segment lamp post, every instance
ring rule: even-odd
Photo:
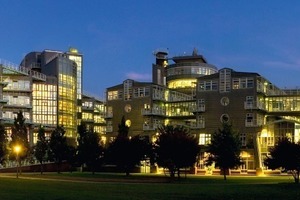
[[[14,145],[14,150],[16,154],[16,159],[17,165],[16,170],[17,168],[16,172],[16,176],[18,179],[19,173],[19,153],[21,150],[21,146],[20,145],[16,145],[15,147]]]

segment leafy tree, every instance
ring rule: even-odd
[[[4,164],[2,163],[6,160],[7,152],[8,154],[7,143],[8,143],[6,130],[5,129],[3,125],[4,124],[0,124],[0,164]]]
[[[30,146],[28,140],[28,133],[27,128],[25,123],[25,119],[23,116],[23,115],[22,111],[21,111],[17,113],[17,117],[15,117],[14,121],[14,125],[12,128],[11,140],[10,145],[11,149],[12,149],[17,145],[21,146],[21,150],[18,155],[20,160],[20,161],[26,159],[28,155],[30,152]],[[15,156],[14,152],[13,154],[12,153],[13,157]]]
[[[214,162],[216,166],[220,168],[223,173],[224,177],[224,180],[226,180],[226,175],[227,171],[231,168],[233,168],[242,164],[240,156],[240,141],[237,133],[234,132],[231,125],[227,123],[223,123],[223,127],[213,134],[211,142],[208,146],[207,153],[208,151],[209,155],[206,162],[206,165],[210,165]]]
[[[157,156],[157,164],[160,166],[168,169],[170,174],[170,178],[174,178],[177,171],[178,178],[180,178],[180,169],[182,168],[191,167],[195,164],[197,156],[200,150],[197,141],[195,137],[189,134],[188,130],[181,126],[176,126],[169,125],[163,126],[159,129],[159,134],[158,138],[155,143],[155,152]]]
[[[85,164],[89,167],[88,168],[92,171],[93,175],[98,164],[100,164],[101,159],[103,154],[103,149],[100,144],[100,139],[98,134],[92,131],[88,131],[84,125],[80,125],[78,128],[79,137],[78,140],[78,157],[81,164]]]
[[[73,170],[76,165],[77,161],[77,148],[71,145],[69,145],[67,146],[66,157],[66,161],[68,162],[69,166],[69,171],[72,173]]]
[[[126,137],[124,138],[128,137],[129,128],[126,124],[125,117],[123,116],[121,120],[121,122],[118,126],[118,135],[119,139],[121,137]]]
[[[45,136],[45,130],[44,128],[40,126],[37,137],[38,139],[35,147],[34,148],[34,154],[35,158],[39,161],[40,165],[40,171],[42,175],[43,173],[43,164],[47,157],[48,143]]]
[[[144,159],[145,155],[149,154],[149,151],[148,146],[150,149],[149,143],[150,142],[141,137],[137,136],[135,136],[130,139],[128,138],[128,134],[129,128],[125,123],[125,118],[123,117],[120,124],[119,125],[118,135],[116,139],[111,143],[109,145],[106,154],[106,161],[112,164],[116,164],[118,168],[125,172],[128,177],[133,168],[140,163],[141,160]]]
[[[57,172],[60,173],[60,168],[63,160],[65,160],[67,156],[67,153],[68,147],[66,139],[65,132],[64,128],[62,126],[58,126],[52,133],[50,138],[49,145],[49,156],[50,160],[54,161],[57,165]]]
[[[300,164],[300,144],[292,142],[286,138],[281,140],[274,146],[276,147],[271,148],[270,152],[270,156],[268,156],[263,163],[271,169],[275,169],[282,168],[283,170],[291,173],[294,179],[295,183],[299,184]]]

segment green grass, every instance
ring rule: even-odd
[[[48,173],[44,175],[34,174],[22,174],[20,179],[16,179],[14,173],[9,177],[0,177],[0,199],[9,200],[25,199],[36,200],[69,200],[98,199],[127,199],[136,200],[141,199],[145,200],[152,199],[167,199],[171,200],[182,199],[229,199],[239,199],[248,200],[253,199],[257,200],[262,199],[266,200],[270,199],[274,200],[279,199],[300,199],[300,186],[293,183],[293,179],[287,176],[273,177],[228,177],[228,181],[224,181],[221,176],[190,176],[186,179],[179,181],[170,182],[165,176],[135,174],[127,178],[122,174],[98,174],[92,175],[88,173],[66,173],[60,174],[52,173]]]

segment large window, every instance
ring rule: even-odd
[[[232,82],[233,82],[233,89],[240,89],[253,88],[254,86],[254,79],[251,77],[246,77],[242,78],[234,78]]]
[[[231,89],[231,70],[226,68],[219,71],[219,91],[222,92],[229,92]]]
[[[144,97],[149,96],[150,90],[150,88],[148,87],[137,87],[139,88],[134,88],[134,97],[136,98],[140,97]]]
[[[199,136],[199,145],[206,145],[211,143],[211,134],[204,133],[200,133]]]
[[[33,91],[32,95],[33,99],[33,106],[32,110],[33,116],[33,122],[40,124],[57,125],[57,86],[55,85],[43,84],[34,83],[36,84],[33,84]]]
[[[169,81],[168,84],[168,88],[172,88],[170,89],[177,88],[194,88],[196,84],[194,84],[198,81],[195,79],[188,79],[184,80],[180,79],[182,80]]]
[[[218,89],[218,82],[215,80],[211,80],[207,81],[200,81],[198,85],[198,91],[217,91]]]
[[[247,145],[246,138],[246,133],[240,133],[240,136],[241,146],[245,147]]]
[[[108,100],[113,100],[122,99],[123,98],[123,94],[121,90],[117,90],[113,91],[108,91],[107,95],[108,93]]]
[[[131,80],[126,80],[126,82],[125,80],[123,84],[124,90],[124,100],[131,100],[133,95],[132,93],[133,81]]]

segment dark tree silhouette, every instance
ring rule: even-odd
[[[66,161],[68,162],[69,166],[69,171],[72,173],[76,165],[78,160],[77,159],[77,148],[71,145],[69,145],[67,146],[66,157]]]
[[[95,171],[97,166],[100,165],[102,159],[103,153],[103,149],[101,145],[100,144],[100,139],[98,134],[92,131],[88,131],[84,125],[80,125],[78,128],[79,137],[78,140],[78,156],[80,164],[86,164],[87,166],[92,172],[94,174]]]
[[[207,153],[208,151],[209,155],[206,162],[206,165],[210,165],[214,162],[216,166],[220,168],[224,176],[224,180],[226,180],[226,175],[230,168],[233,168],[242,164],[240,156],[240,140],[237,133],[234,132],[231,125],[227,123],[223,123],[223,127],[213,134],[211,142],[208,146]]]
[[[118,126],[118,138],[122,137],[126,137],[124,138],[128,137],[129,128],[126,124],[125,117],[123,116],[121,120],[121,122]]]
[[[65,131],[63,127],[62,126],[58,126],[52,133],[50,138],[49,145],[49,153],[48,153],[50,160],[54,161],[57,165],[57,172],[60,173],[60,168],[63,160],[65,160],[67,156],[68,147],[65,135]]]
[[[19,162],[20,162],[28,157],[28,155],[30,152],[30,146],[28,140],[28,131],[25,122],[25,117],[24,119],[23,114],[21,111],[17,113],[17,117],[15,117],[14,121],[14,125],[12,128],[11,140],[10,144],[10,148],[13,150],[15,146],[19,145],[21,148],[21,150],[18,155],[19,157]],[[16,153],[12,152],[12,157],[15,158],[15,154]]]
[[[47,158],[48,145],[48,141],[46,139],[45,134],[45,130],[44,128],[40,126],[38,132],[37,138],[38,138],[37,142],[34,148],[34,154],[35,158],[39,161],[40,165],[40,171],[42,175],[43,173],[43,164],[44,162]]]
[[[295,183],[299,184],[300,163],[300,146],[299,142],[298,144],[292,142],[286,138],[281,140],[274,146],[276,147],[271,148],[270,152],[270,156],[267,157],[264,162],[265,165],[274,170],[275,169],[282,168],[282,170],[286,171],[291,173],[294,179]]]
[[[3,164],[6,159],[8,153],[7,144],[8,143],[6,130],[5,129],[3,125],[4,124],[0,124],[0,164]]]
[[[119,125],[118,135],[116,139],[111,143],[109,145],[105,155],[106,161],[111,164],[115,164],[119,169],[126,173],[126,176],[129,176],[131,172],[136,165],[140,164],[140,161],[149,155],[150,149],[149,151],[150,146],[149,141],[137,135],[129,139],[128,136],[129,127],[125,125],[125,118],[123,117],[120,124]]]
[[[191,167],[195,164],[197,156],[199,153],[200,149],[197,142],[197,139],[193,136],[189,134],[189,131],[182,126],[176,126],[169,125],[163,126],[159,129],[159,134],[158,138],[155,143],[155,150],[157,162],[158,165],[169,170],[170,176],[172,178],[174,178],[177,171],[178,178],[180,178],[180,169],[182,168]]]

